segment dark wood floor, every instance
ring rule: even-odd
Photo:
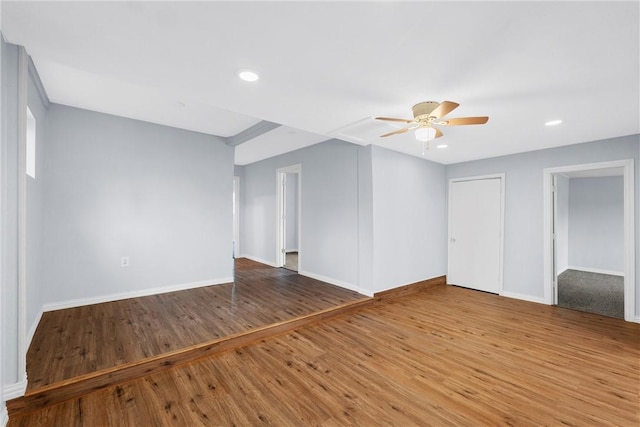
[[[221,426],[259,425],[294,426],[309,425],[340,426],[347,425],[446,426],[524,425],[640,426],[640,325],[610,318],[506,298],[451,286],[437,286],[418,294],[380,302],[360,311],[255,343],[248,346],[119,385],[20,416],[11,416],[9,426]]]
[[[235,283],[226,284],[68,309],[44,313],[27,355],[28,392],[43,386],[59,382],[85,374],[137,361],[234,334],[301,316],[344,303],[364,299],[362,295],[281,269],[277,269],[245,259],[237,259],[235,265]]]

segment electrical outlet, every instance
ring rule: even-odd
[[[130,262],[128,256],[122,256],[121,259],[121,267],[128,267]]]

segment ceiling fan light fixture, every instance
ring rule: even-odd
[[[424,127],[422,127],[418,128],[415,132],[415,136],[418,141],[421,141],[426,142],[431,140],[435,138],[436,134],[436,130],[432,127],[428,126]]]

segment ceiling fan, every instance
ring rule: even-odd
[[[407,132],[407,131],[415,129],[416,140],[427,142],[435,138],[441,137],[444,134],[434,125],[449,126],[484,124],[489,120],[487,116],[444,119],[442,118],[448,114],[459,106],[458,103],[447,101],[440,103],[432,101],[428,101],[415,104],[412,108],[414,119],[407,119],[383,117],[376,117],[377,120],[400,122],[412,125],[381,135],[381,137],[386,137]]]

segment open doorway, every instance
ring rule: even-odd
[[[623,167],[569,172],[554,174],[555,186],[554,214],[555,253],[557,294],[556,304],[561,307],[624,319],[624,202]]]
[[[277,174],[278,189],[277,194],[277,246],[276,267],[283,267],[296,272],[299,270],[300,262],[300,220],[301,168],[300,164],[278,169]]]
[[[233,217],[233,235],[232,250],[233,258],[238,258],[240,253],[239,231],[240,227],[240,211],[239,213],[240,205],[240,178],[234,175],[233,180],[232,205]]]
[[[544,169],[545,282],[545,300],[550,304],[632,321],[635,319],[635,299],[634,196],[633,159],[609,162]]]

